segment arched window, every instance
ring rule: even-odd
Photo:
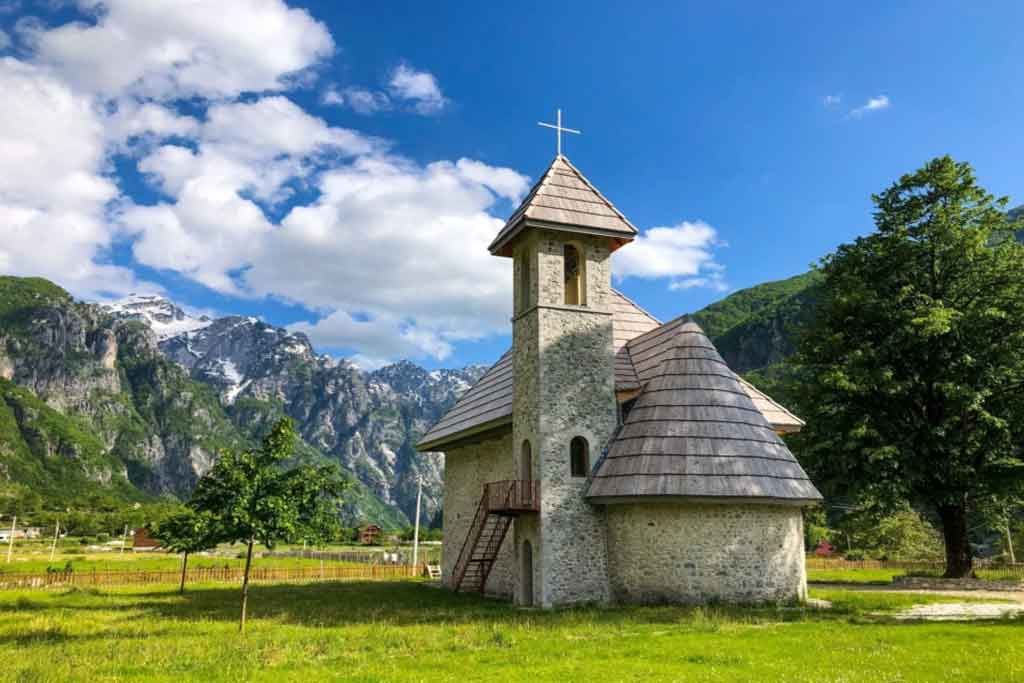
[[[532,480],[532,452],[529,440],[524,440],[521,447],[520,470],[520,479],[525,481]]]
[[[577,247],[571,244],[564,244],[563,249],[563,255],[565,291],[565,304],[572,305],[586,305],[586,298],[584,272],[584,265],[580,251]]]
[[[577,436],[572,439],[570,445],[570,456],[571,476],[576,477],[586,477],[589,473],[589,449],[588,442],[583,437]]]

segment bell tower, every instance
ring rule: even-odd
[[[538,481],[540,498],[539,515],[522,515],[515,522],[516,565],[520,574],[516,602],[546,606],[609,599],[603,510],[584,499],[591,471],[616,430],[618,416],[614,382],[611,275],[611,253],[635,238],[636,228],[560,153],[489,247],[492,254],[514,259],[513,367],[513,455],[520,478]]]

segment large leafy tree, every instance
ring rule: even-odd
[[[928,507],[940,521],[945,543],[947,577],[960,577],[972,574],[972,553],[968,540],[969,520],[996,499],[1005,499],[1021,489],[1024,473],[1021,446],[1024,441],[1024,247],[1011,238],[1014,228],[1003,211],[1006,200],[995,198],[978,185],[971,166],[944,155],[874,196],[876,232],[843,246],[824,259],[822,295],[814,318],[802,336],[798,357],[805,384],[800,403],[809,425],[801,440],[808,463],[821,484],[834,493],[855,494],[875,505],[894,507],[907,501]]]
[[[325,542],[333,537],[338,526],[340,497],[348,485],[335,465],[289,464],[296,438],[292,421],[285,417],[273,427],[257,451],[225,452],[197,485],[189,504],[195,512],[211,516],[223,541],[244,543],[247,547],[245,568],[241,593],[240,630],[245,630],[249,580],[254,544],[259,543],[271,549],[279,542],[304,540],[316,543]]]
[[[183,554],[179,592],[184,593],[189,555],[216,547],[223,535],[214,518],[209,513],[197,513],[191,510],[185,510],[149,526],[151,535],[162,543],[165,548]]]

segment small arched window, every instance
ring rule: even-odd
[[[589,449],[588,442],[583,437],[577,436],[572,439],[570,445],[570,455],[571,477],[586,477],[589,473]]]
[[[571,244],[565,244],[563,248],[564,282],[565,298],[564,303],[570,305],[585,305],[586,296],[583,273],[583,263],[580,251],[577,247]]]

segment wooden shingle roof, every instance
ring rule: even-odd
[[[799,432],[806,423],[783,406],[765,394],[741,377],[739,380],[755,405],[776,431],[786,433]]]
[[[636,229],[622,213],[594,187],[566,157],[559,155],[554,160],[498,234],[489,247],[492,254],[511,256],[510,243],[521,230],[528,227],[555,227],[559,229],[589,234],[606,235],[616,239],[616,247],[633,239],[637,233]]]
[[[646,384],[593,476],[587,495],[592,502],[612,503],[643,499],[695,499],[710,500],[753,499],[767,502],[802,505],[821,499],[821,495],[751,397],[741,380],[725,363],[710,340],[696,323],[683,317],[629,343],[630,351],[636,342],[643,360],[634,360],[638,375]]]
[[[663,325],[655,318],[618,291],[612,290],[613,343],[615,354],[615,386],[617,391],[638,390],[655,376],[664,354],[672,348],[673,336],[687,319],[679,318]],[[418,442],[417,449],[421,451],[435,450],[449,443],[510,425],[512,420],[513,384],[511,350],[509,350],[485,374]],[[799,431],[805,423],[783,407],[742,379],[738,378],[744,390],[776,431],[787,432]]]

